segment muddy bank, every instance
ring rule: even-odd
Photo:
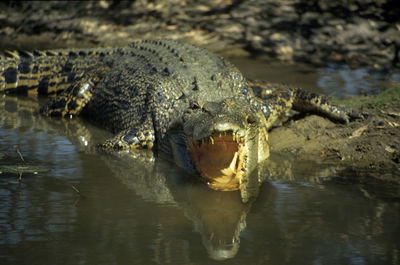
[[[205,47],[220,54],[232,56],[254,55],[288,61],[298,61],[324,64],[328,61],[347,63],[354,67],[361,66],[380,70],[400,67],[399,61],[400,43],[400,9],[395,0],[364,1],[358,0],[344,1],[309,1],[301,0],[283,1],[269,0],[265,1],[255,0],[244,1],[240,0],[197,1],[191,0],[155,1],[142,0],[138,1],[103,1],[77,2],[57,1],[7,1],[0,3],[0,49],[23,49],[67,47],[83,47],[124,45],[138,39],[159,38],[170,38],[180,40]]]
[[[400,87],[396,87],[386,91],[375,97],[362,98],[343,100],[339,103],[359,109],[363,113],[364,119],[354,121],[346,125],[336,124],[319,116],[311,115],[301,119],[290,120],[282,126],[273,129],[270,134],[271,151],[274,153],[288,155],[295,161],[309,160],[316,161],[322,164],[333,165],[347,169],[351,169],[363,176],[372,176],[378,179],[400,183]]]

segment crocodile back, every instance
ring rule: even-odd
[[[98,84],[87,107],[91,118],[114,132],[120,131],[129,128],[134,128],[151,120],[151,124],[155,126],[156,131],[163,131],[180,118],[192,103],[200,106],[206,103],[224,101],[222,100],[244,94],[247,88],[247,82],[239,71],[232,65],[222,58],[204,49],[171,40],[150,40],[132,43],[129,47],[115,48],[114,53],[106,59],[109,69],[106,74]]]

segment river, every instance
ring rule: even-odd
[[[371,196],[356,183],[310,180],[315,171],[314,167],[295,173],[290,180],[277,177],[265,181],[255,202],[247,204],[240,203],[238,192],[217,192],[190,180],[190,176],[169,162],[147,155],[126,154],[115,156],[97,152],[95,146],[111,134],[80,118],[67,121],[42,117],[36,113],[43,101],[22,96],[2,96],[0,103],[0,166],[15,165],[34,166],[47,171],[36,173],[15,174],[4,171],[0,176],[0,265],[43,264],[280,264],[400,264],[400,202],[388,196]],[[326,68],[316,68],[299,64],[287,65],[248,59],[234,60],[247,76],[294,84],[337,97],[377,93],[385,87],[400,81],[399,74],[381,74],[334,65]]]

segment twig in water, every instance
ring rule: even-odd
[[[79,196],[75,201],[73,205],[76,206],[80,200],[85,198],[85,196],[81,194],[81,193],[75,186],[71,185],[72,189],[74,189],[74,190]]]
[[[20,158],[24,163],[25,161],[18,147],[18,145],[14,145],[14,146],[16,149],[16,151],[20,157]]]
[[[20,172],[19,171],[19,176],[17,181],[19,184],[22,180],[22,174],[24,173]]]
[[[82,195],[80,192],[75,186],[71,185],[71,186],[79,196],[83,196]]]

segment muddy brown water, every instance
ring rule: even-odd
[[[146,155],[127,154],[116,156],[98,153],[94,146],[110,134],[79,118],[69,121],[52,120],[39,116],[36,111],[43,100],[7,96],[0,99],[0,166],[13,165],[35,166],[49,171],[37,174],[25,173],[19,174],[4,172],[0,175],[0,264],[232,264],[400,264],[400,203],[389,196],[373,197],[358,184],[327,181],[320,181],[318,174],[323,174],[325,179],[336,177],[334,172],[312,165],[302,169],[289,178],[274,175],[262,185],[259,196],[253,204],[241,204],[238,192],[216,192],[190,180],[190,176],[169,162]],[[374,77],[373,72],[364,78],[365,71],[355,71],[344,68],[317,69],[303,65],[281,65],[249,60],[234,60],[247,76],[291,83],[317,91],[342,96],[363,93],[374,93],[391,82],[398,82],[398,75]],[[18,150],[24,159],[22,163]]]

